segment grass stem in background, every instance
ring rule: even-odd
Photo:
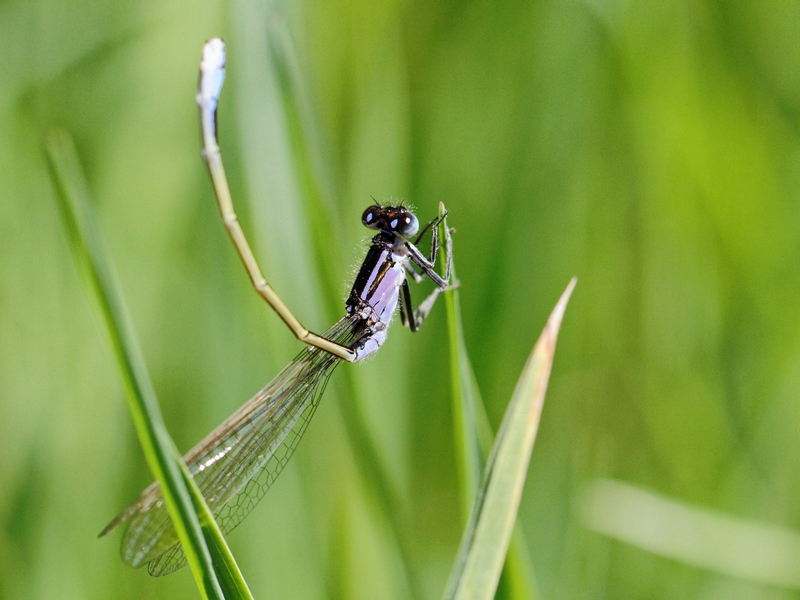
[[[308,103],[308,95],[297,63],[296,52],[285,21],[279,14],[272,14],[266,29],[270,54],[286,117],[288,134],[290,138],[293,162],[304,203],[304,208],[314,234],[312,238],[316,246],[314,254],[323,284],[330,292],[326,297],[338,298],[341,283],[336,276],[343,261],[341,246],[335,236],[330,236],[331,224],[338,222],[323,184],[322,163],[318,137]],[[349,368],[343,380],[348,392],[340,395],[339,404],[349,444],[361,477],[373,498],[373,506],[391,532],[392,542],[396,546],[409,595],[413,598],[423,598],[422,587],[413,565],[414,550],[408,523],[409,516],[401,495],[380,455],[357,396],[354,371]],[[337,300],[335,311],[342,308]]]
[[[759,584],[800,591],[800,534],[795,530],[772,523],[746,518],[681,501],[629,483],[610,479],[596,479],[586,486],[579,503],[579,511],[585,527],[600,534],[652,553],[694,567]]]

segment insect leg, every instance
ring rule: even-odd
[[[401,314],[403,324],[409,327],[412,332],[416,332],[429,313],[440,293],[458,287],[458,282],[449,284],[452,258],[452,240],[449,229],[445,227],[445,274],[443,279],[433,270],[435,254],[438,249],[438,238],[436,234],[439,222],[446,216],[446,211],[444,216],[437,220],[437,226],[433,231],[432,250],[431,259],[427,260],[416,247],[407,242],[411,259],[435,282],[437,287],[422,301],[415,311],[413,308],[408,281],[404,281],[401,288]],[[410,265],[412,272],[416,273]]]

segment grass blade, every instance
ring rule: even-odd
[[[87,277],[107,327],[122,376],[128,404],[138,437],[148,464],[161,489],[176,531],[201,594],[205,598],[251,598],[249,591],[202,497],[191,478],[164,425],[154,390],[127,314],[112,265],[89,201],[88,191],[72,138],[63,130],[52,131],[46,141],[48,161],[57,196],[76,260]]]
[[[445,291],[445,299],[448,321],[450,352],[450,367],[453,402],[453,410],[455,453],[460,485],[462,512],[465,520],[468,516],[471,504],[478,486],[485,456],[480,450],[480,435],[476,404],[481,403],[480,394],[466,349],[463,333],[458,289]],[[451,267],[451,279],[457,282],[455,263]],[[442,248],[442,257],[444,260],[444,248]],[[485,432],[491,439],[491,433]],[[442,226],[447,226],[444,219]]]
[[[175,458],[181,458],[179,463],[185,484],[191,498],[194,509],[200,524],[211,559],[211,563],[214,569],[225,598],[233,600],[252,600],[253,597],[216,521],[213,517],[200,491],[191,476],[177,449],[173,446]]]
[[[453,409],[455,453],[461,489],[462,511],[464,522],[468,520],[471,505],[477,491],[486,458],[490,453],[494,435],[483,403],[482,398],[466,348],[464,337],[458,288],[445,292],[449,334],[451,385],[453,397]],[[508,599],[515,600],[534,599],[538,597],[533,570],[523,530],[516,522],[503,570],[503,588]],[[451,266],[451,281],[457,281],[455,262]],[[444,239],[444,229],[447,225],[444,219],[440,238]],[[445,250],[441,247],[441,258],[445,260]]]
[[[523,370],[507,410],[485,469],[482,481],[475,498],[470,519],[464,534],[445,595],[445,599],[488,599],[494,596],[514,526],[532,449],[535,439],[553,358],[558,332],[569,299],[576,282],[573,278],[553,311]]]

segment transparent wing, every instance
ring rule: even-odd
[[[291,456],[315,411],[330,375],[340,359],[318,348],[307,347],[264,388],[188,453],[184,460],[224,534],[235,528],[266,493]],[[153,483],[100,534],[106,534],[124,521],[130,521],[121,548],[123,560],[136,568],[149,561],[148,570],[154,576],[165,575],[185,566],[185,558],[157,484]],[[339,343],[351,343],[357,336],[355,321],[348,317],[337,322],[324,336]]]

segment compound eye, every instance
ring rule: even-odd
[[[378,229],[379,226],[378,221],[378,206],[369,206],[364,212],[362,216],[362,222],[365,227],[372,229]]]
[[[397,218],[397,225],[392,228],[404,237],[410,237],[417,233],[419,229],[419,223],[416,217],[413,213],[405,211],[399,214]]]

